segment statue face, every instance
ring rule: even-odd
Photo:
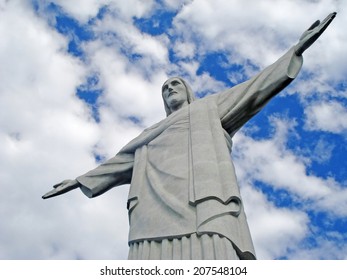
[[[175,111],[180,108],[188,104],[187,91],[185,86],[182,82],[182,81],[176,78],[169,78],[164,84],[162,88],[162,94],[165,101],[167,105],[171,110],[171,111]]]

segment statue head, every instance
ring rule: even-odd
[[[162,95],[164,103],[166,114],[168,116],[173,112],[182,107],[193,102],[195,98],[192,90],[186,81],[180,77],[172,77],[165,81],[162,87]]]

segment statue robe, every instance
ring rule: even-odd
[[[290,83],[297,76],[302,64],[302,57],[296,56],[293,47],[276,62],[251,79],[225,91],[197,100],[173,113],[163,120],[147,129],[125,146],[118,154],[95,169],[77,178],[83,192],[89,197],[95,197],[116,186],[130,183],[128,205],[130,229],[129,234],[129,244],[146,241],[157,241],[186,238],[193,235],[199,236],[204,234],[217,235],[230,241],[240,259],[255,259],[255,254],[231,158],[232,136],[274,96]]]

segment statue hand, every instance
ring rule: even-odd
[[[64,180],[64,181],[60,183],[53,186],[53,190],[52,190],[48,192],[44,195],[41,197],[44,199],[50,198],[55,196],[60,195],[79,187],[79,184],[77,180]]]
[[[330,14],[321,22],[318,20],[312,24],[310,28],[304,32],[300,38],[298,43],[295,47],[295,53],[300,56],[307,49],[316,41],[329,25],[335,17],[336,16],[336,12]]]

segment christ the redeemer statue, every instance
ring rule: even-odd
[[[302,35],[298,43],[278,60],[250,80],[224,91],[196,100],[190,87],[182,78],[174,77],[167,80],[162,87],[162,95],[167,115],[165,119],[148,128],[124,147],[112,158],[96,168],[73,180],[66,180],[56,186],[42,198],[47,198],[59,195],[79,187],[85,195],[91,198],[102,194],[114,187],[125,184],[130,184],[128,204],[130,230],[129,235],[129,259],[256,259],[231,156],[232,137],[246,122],[263,108],[269,100],[281,91],[298,75],[303,62],[302,53],[312,45],[332,21],[337,13],[333,13],[321,22],[317,21]]]

